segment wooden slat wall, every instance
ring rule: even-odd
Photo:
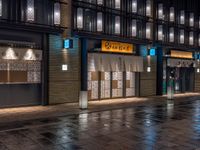
[[[153,57],[151,57],[151,72],[147,72],[148,63],[147,62],[147,58],[144,58],[144,72],[140,73],[140,96],[152,96],[156,95],[156,91],[157,75],[157,57],[155,56]]]
[[[78,102],[79,98],[80,84],[80,61],[79,40],[77,39],[73,39],[73,49],[62,49],[63,45],[63,40],[60,36],[50,35],[49,42],[50,43],[49,48],[49,103],[52,104],[60,103],[73,102]],[[68,66],[68,71],[64,72],[63,70],[62,72],[62,64],[67,64]]]
[[[194,88],[195,92],[200,92],[200,73],[197,73],[195,69],[195,90]]]

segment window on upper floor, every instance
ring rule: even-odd
[[[169,20],[170,22],[174,22],[175,20],[175,11],[174,7],[170,7],[169,14],[170,12],[169,16]]]
[[[158,39],[159,41],[163,41],[163,25],[158,25],[158,33],[157,31],[158,35]]]
[[[152,39],[152,23],[148,22],[146,24],[146,39]]]
[[[132,0],[131,9],[132,7],[132,13],[137,13],[137,9],[138,3],[137,5],[137,0]]]
[[[2,11],[3,13],[2,9],[3,5],[2,7],[2,0],[0,0],[0,17],[2,17]]]
[[[55,4],[54,2],[54,24],[56,25],[60,25],[61,20],[60,7],[60,3],[56,2]]]
[[[137,20],[135,19],[133,19],[132,22],[131,35],[132,37],[136,37],[137,35]]]
[[[198,44],[200,47],[200,33],[198,36]]]
[[[83,8],[77,8],[77,21],[76,19],[77,23],[77,28],[79,29],[83,29]]]
[[[146,16],[151,17],[152,15],[152,7],[151,0],[146,0]]]
[[[164,20],[162,19],[164,19],[163,8],[163,4],[158,4],[158,11],[157,16],[158,14],[158,19]]]
[[[121,29],[120,24],[120,16],[115,16],[115,34],[120,34],[120,27]]]
[[[183,10],[181,11],[180,12],[180,24],[184,25],[185,23],[185,11]]]
[[[103,5],[103,0],[97,0],[97,5]]]
[[[98,12],[97,15],[97,30],[98,32],[102,32],[103,30],[103,16],[102,12]]]
[[[185,32],[182,28],[179,32],[179,42],[180,44],[184,44],[185,40]]]
[[[192,32],[189,32],[189,45],[194,45],[194,32],[190,31]]]
[[[120,9],[121,7],[121,0],[115,0],[115,9]]]
[[[174,42],[174,27],[170,27],[169,30],[169,42]]]
[[[192,27],[194,26],[194,13],[190,13],[189,16],[189,26]]]
[[[31,22],[35,20],[35,13],[34,0],[28,0],[25,2],[27,2],[27,6],[26,10],[27,8],[26,13],[26,19],[27,21],[31,21]]]

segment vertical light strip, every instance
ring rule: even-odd
[[[35,17],[34,4],[34,0],[27,0],[27,21],[34,21]]]
[[[190,13],[189,24],[190,27],[193,27],[194,25],[194,13]]]
[[[137,23],[136,19],[133,19],[132,22],[132,36],[135,37],[137,36]]]
[[[137,0],[132,0],[132,13],[137,13]]]
[[[0,0],[0,18],[2,15],[2,0]]]
[[[163,40],[163,26],[162,25],[158,25],[158,40],[161,41]]]
[[[61,17],[60,14],[60,3],[56,2],[58,3],[54,3],[54,24],[56,25],[60,25],[61,18],[59,17]]]
[[[172,27],[170,27],[170,29],[169,33],[170,31],[169,36],[169,42],[174,42],[174,28]]]
[[[200,47],[200,35],[199,33],[198,40],[198,44]]]
[[[170,22],[174,22],[175,20],[175,12],[174,7],[170,7],[170,14],[169,18]]]
[[[82,29],[83,27],[83,9],[82,8],[78,8],[77,11],[77,27],[78,29]]]
[[[102,12],[98,12],[97,15],[97,30],[98,32],[102,32],[103,30],[103,17]]]
[[[163,4],[158,4],[158,19],[164,20],[162,19],[164,19],[163,10]]]
[[[194,45],[194,34],[195,33],[191,32],[189,34],[189,45]]]
[[[120,34],[120,16],[115,16],[115,34]]]

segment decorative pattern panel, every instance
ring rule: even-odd
[[[133,72],[126,72],[126,96],[128,97],[135,96],[135,73]]]
[[[99,87],[98,76],[98,72],[88,72],[88,95],[89,99],[93,100],[98,99],[99,88],[97,87]]]
[[[109,98],[111,97],[110,93],[111,83],[110,78],[111,80],[111,73],[109,72],[102,72],[101,75],[101,97],[102,99]]]
[[[112,75],[113,79],[112,77],[112,96],[113,98],[118,97],[122,97],[123,95],[123,73],[121,72],[113,72]]]

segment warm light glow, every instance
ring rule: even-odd
[[[98,12],[97,15],[97,30],[98,32],[102,32],[103,30],[103,24],[102,17],[103,19],[102,12]]]
[[[149,23],[146,23],[146,37],[147,39],[151,39],[151,23],[147,22]]]
[[[184,44],[184,30],[180,30],[180,44]]]
[[[115,16],[115,34],[120,34],[120,17],[119,16]]]
[[[19,58],[16,56],[15,50],[14,52],[13,48],[8,48],[3,56],[3,59],[8,60],[15,60]]]
[[[77,28],[82,29],[83,27],[83,9],[82,8],[78,8],[77,11]]]

